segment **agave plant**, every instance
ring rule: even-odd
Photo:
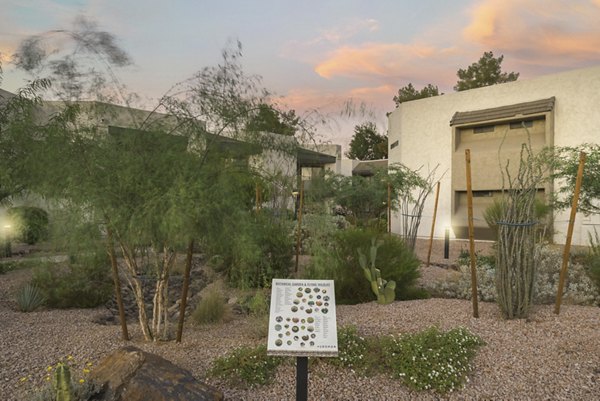
[[[46,300],[46,298],[38,287],[30,283],[20,289],[17,295],[16,299],[18,308],[21,312],[30,312],[34,310],[43,305]]]

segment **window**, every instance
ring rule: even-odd
[[[395,141],[391,144],[390,148],[393,149],[398,146],[399,142],[397,139],[396,141]]]
[[[477,197],[491,197],[493,196],[493,192],[491,191],[479,190],[477,191],[472,191],[472,194],[474,198]]]
[[[510,129],[520,129],[525,128],[523,127],[529,128],[533,127],[533,120],[526,120],[528,121],[523,121],[511,122],[510,125]]]
[[[495,126],[493,125],[489,125],[487,126],[474,127],[473,129],[473,133],[476,134],[485,133],[494,132]]]

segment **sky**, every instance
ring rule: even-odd
[[[493,51],[495,56],[504,55],[503,70],[519,72],[521,79],[600,64],[600,0],[373,0],[369,1],[351,0],[212,0],[0,0],[0,58],[4,72],[3,89],[14,90],[24,84],[26,77],[14,70],[11,57],[20,42],[28,36],[54,29],[69,29],[78,15],[97,22],[99,28],[116,35],[119,45],[133,58],[134,64],[118,72],[120,80],[131,90],[150,102],[203,67],[218,64],[223,47],[238,39],[243,45],[243,64],[245,72],[262,76],[264,86],[276,94],[281,103],[303,115],[316,108],[333,121],[319,129],[320,138],[347,146],[355,124],[369,120],[374,121],[383,133],[386,128],[386,113],[394,109],[393,95],[410,82],[418,89],[430,83],[438,86],[441,92],[450,93],[457,80],[456,71],[478,60],[485,51]],[[367,105],[368,114],[357,113],[349,119],[340,115],[347,101]]]

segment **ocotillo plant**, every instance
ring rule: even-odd
[[[372,291],[377,297],[377,302],[380,304],[388,304],[394,301],[396,284],[394,280],[387,281],[381,278],[381,270],[376,268],[376,260],[377,250],[381,243],[377,244],[373,238],[370,250],[370,265],[368,265],[366,256],[360,249],[358,250],[359,256],[359,262],[364,272],[365,276],[370,283]]]
[[[534,250],[536,241],[535,228],[537,224],[535,206],[537,192],[547,178],[547,165],[542,156],[533,154],[530,143],[523,143],[520,155],[520,161],[516,174],[510,170],[508,161],[502,172],[504,198],[500,205],[499,219],[496,223],[498,227],[497,260],[496,277],[497,301],[505,318],[526,318],[533,302],[533,288],[535,272]]]

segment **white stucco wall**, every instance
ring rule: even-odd
[[[423,168],[425,172],[440,163],[439,172],[448,171],[441,181],[440,194],[435,234],[439,238],[443,237],[444,229],[450,225],[451,209],[452,145],[452,127],[448,124],[455,112],[470,111],[503,106],[548,98],[554,96],[556,100],[554,112],[554,146],[572,146],[587,142],[600,144],[600,66],[502,84],[403,103],[389,115],[389,145],[398,140],[398,146],[389,149],[389,163],[402,163],[412,169]],[[600,223],[598,216],[588,218],[577,214],[573,240],[573,244],[587,244],[587,231],[593,230],[594,224]],[[434,199],[434,194],[431,194],[426,204],[418,236],[428,237],[431,228]],[[554,238],[557,243],[564,243],[568,219],[568,211],[556,215],[555,228],[557,233]],[[399,220],[396,215],[392,221],[392,231],[399,232]],[[600,225],[595,226],[600,230]]]

